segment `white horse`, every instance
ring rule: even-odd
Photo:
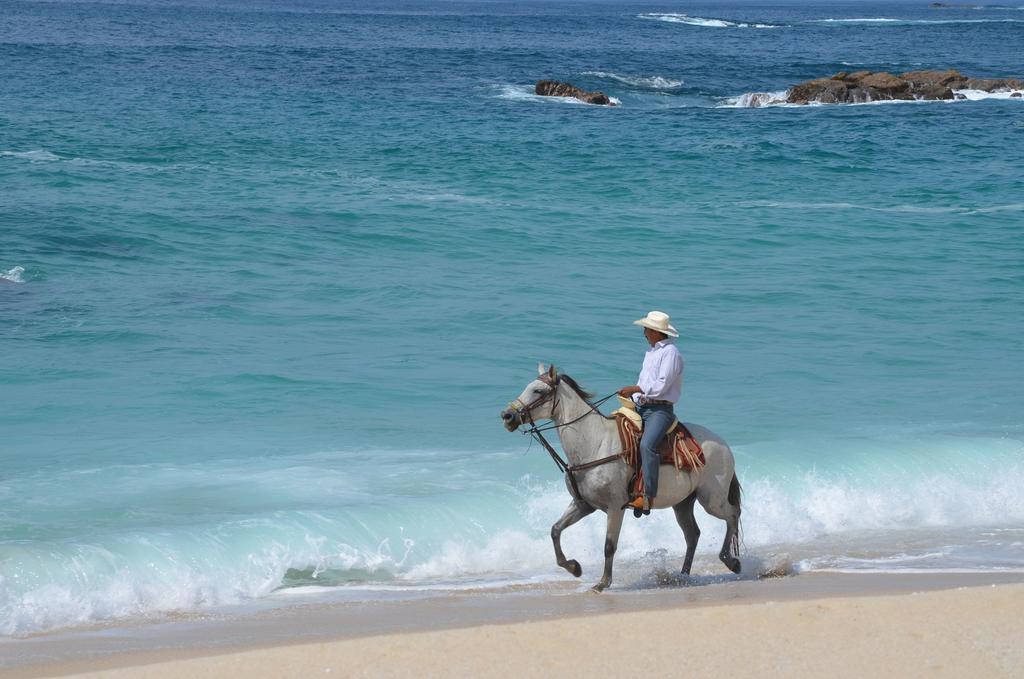
[[[510,432],[539,420],[552,420],[569,462],[565,482],[574,499],[551,530],[557,564],[578,578],[582,572],[579,562],[565,558],[559,538],[562,531],[599,508],[607,514],[604,574],[593,589],[599,592],[611,585],[613,563],[633,471],[631,467],[617,457],[621,446],[614,419],[603,415],[589,400],[589,395],[569,376],[538,365],[539,376],[500,414],[505,427]],[[689,575],[700,532],[693,513],[695,500],[711,515],[726,521],[727,531],[718,557],[733,573],[739,573],[738,545],[741,487],[736,477],[733,452],[720,437],[702,426],[686,423],[687,427],[703,448],[706,463],[701,469],[680,472],[670,465],[663,465],[653,509],[673,508],[687,545],[681,574]]]

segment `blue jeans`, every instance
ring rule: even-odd
[[[641,415],[644,425],[640,446],[641,457],[644,480],[644,494],[652,498],[656,496],[657,492],[660,463],[660,456],[657,451],[657,446],[675,419],[674,410],[671,405],[663,404],[638,406],[637,412]]]

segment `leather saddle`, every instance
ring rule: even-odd
[[[677,419],[670,427],[659,443],[657,449],[661,456],[661,464],[672,464],[678,470],[689,471],[703,467],[706,461],[701,446],[684,424]],[[639,448],[643,425],[642,419],[630,402],[621,398],[624,406],[612,413],[615,419],[622,450],[622,459],[636,469],[640,466]]]

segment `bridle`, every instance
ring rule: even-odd
[[[537,379],[550,387],[549,391],[535,399],[530,404],[525,404],[518,398],[509,403],[507,408],[515,413],[519,419],[521,425],[529,422],[531,429],[523,433],[531,433],[538,428],[532,414],[532,410],[538,406],[543,404],[550,400],[553,401],[552,406],[552,416],[557,406],[557,395],[559,380],[558,375],[553,379],[547,375],[541,375]]]
[[[547,393],[538,397],[528,404],[523,403],[518,397],[506,406],[517,415],[521,426],[528,423],[530,427],[522,432],[531,436],[545,448],[560,471],[568,476],[573,496],[577,500],[586,504],[579,491],[575,477],[575,472],[586,470],[622,458],[620,453],[577,465],[571,465],[558,454],[543,435],[544,431],[556,430],[573,424],[594,413],[601,414],[597,407],[615,396],[618,392],[613,392],[593,403],[586,401],[590,409],[582,415],[570,421],[559,424],[555,423],[540,427],[534,419],[532,412],[534,408],[552,400],[551,419],[553,420],[558,403],[557,396],[560,377],[556,376],[542,375],[536,378],[551,388]]]

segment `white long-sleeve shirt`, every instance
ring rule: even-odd
[[[637,384],[641,389],[641,393],[633,396],[634,401],[642,405],[645,400],[666,400],[675,403],[680,397],[683,379],[684,361],[672,339],[666,339],[658,342],[646,352]]]

